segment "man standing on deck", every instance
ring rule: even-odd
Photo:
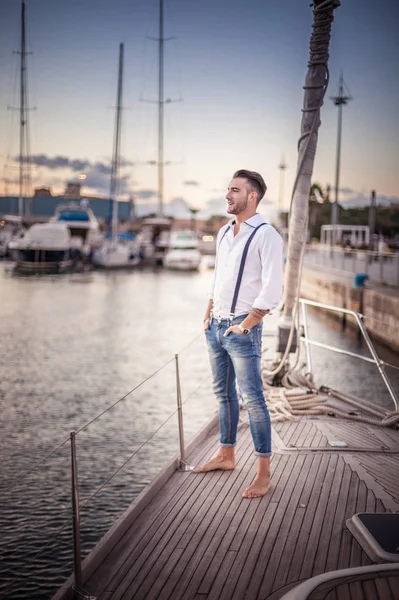
[[[217,470],[231,470],[235,468],[235,449],[239,415],[239,405],[236,388],[237,383],[249,416],[250,428],[257,458],[257,471],[254,481],[243,493],[243,498],[256,498],[266,494],[270,485],[271,428],[269,412],[264,398],[261,371],[261,351],[262,319],[267,313],[278,305],[282,295],[282,276],[283,270],[282,239],[275,229],[266,223],[255,210],[266,192],[266,185],[260,173],[240,169],[234,175],[226,195],[228,203],[227,212],[235,217],[218,232],[214,283],[204,320],[204,328],[212,367],[214,392],[219,402],[220,446],[216,455],[209,462],[194,469],[196,473]]]

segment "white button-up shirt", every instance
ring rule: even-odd
[[[277,231],[267,223],[257,231],[250,244],[246,260],[236,306],[234,312],[235,316],[249,313],[252,308],[271,310],[279,305],[282,295],[283,273],[283,240]],[[243,251],[247,240],[253,231],[260,223],[265,222],[257,212],[253,217],[241,223],[238,234],[234,236],[234,219],[220,229],[217,238],[217,254],[216,258],[214,282],[210,297],[213,301],[213,313],[215,317],[222,318],[229,317]]]

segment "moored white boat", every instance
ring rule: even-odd
[[[92,259],[94,264],[99,267],[106,268],[114,268],[133,267],[137,265],[141,262],[141,258],[140,253],[135,251],[134,242],[134,237],[121,234],[116,239],[108,238],[104,240],[100,248],[94,251]]]
[[[163,261],[164,267],[169,269],[186,270],[197,270],[201,262],[202,258],[201,254],[198,248],[198,240],[194,231],[173,231],[170,236],[169,247],[166,252]]]
[[[70,233],[71,239],[71,243],[73,248],[79,247],[79,250],[84,257],[90,256],[93,250],[97,248],[101,244],[102,238],[98,221],[90,207],[84,205],[82,201],[81,205],[76,202],[71,202],[57,205],[54,216],[49,219],[49,224],[61,224],[66,225]]]
[[[91,209],[87,207],[80,206],[76,203],[68,203],[57,206],[55,214],[48,223],[35,224],[20,238],[9,243],[9,247],[12,257],[16,262],[15,267],[17,271],[30,272],[58,272],[68,270],[90,257],[93,250],[99,243],[101,239],[98,222]]]
[[[35,224],[28,230],[22,238],[12,241],[9,245],[12,255],[16,262],[15,269],[21,272],[60,272],[70,269],[79,256],[82,242],[78,239],[72,240],[70,232],[68,228],[65,224],[57,223],[47,223],[45,224]]]
[[[170,239],[172,223],[170,219],[162,217],[149,217],[142,220],[142,229],[135,238],[134,247],[134,251],[142,257],[143,263],[157,263],[163,266],[165,255],[170,245]]]

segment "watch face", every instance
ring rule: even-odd
[[[250,330],[247,328],[243,328],[243,334],[247,335],[248,333],[249,335]]]

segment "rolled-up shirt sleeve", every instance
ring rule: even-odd
[[[281,300],[283,291],[283,241],[279,233],[271,226],[263,239],[259,249],[261,260],[262,269],[261,274],[262,287],[260,292],[253,302],[253,307],[263,310],[272,310],[277,307]]]

